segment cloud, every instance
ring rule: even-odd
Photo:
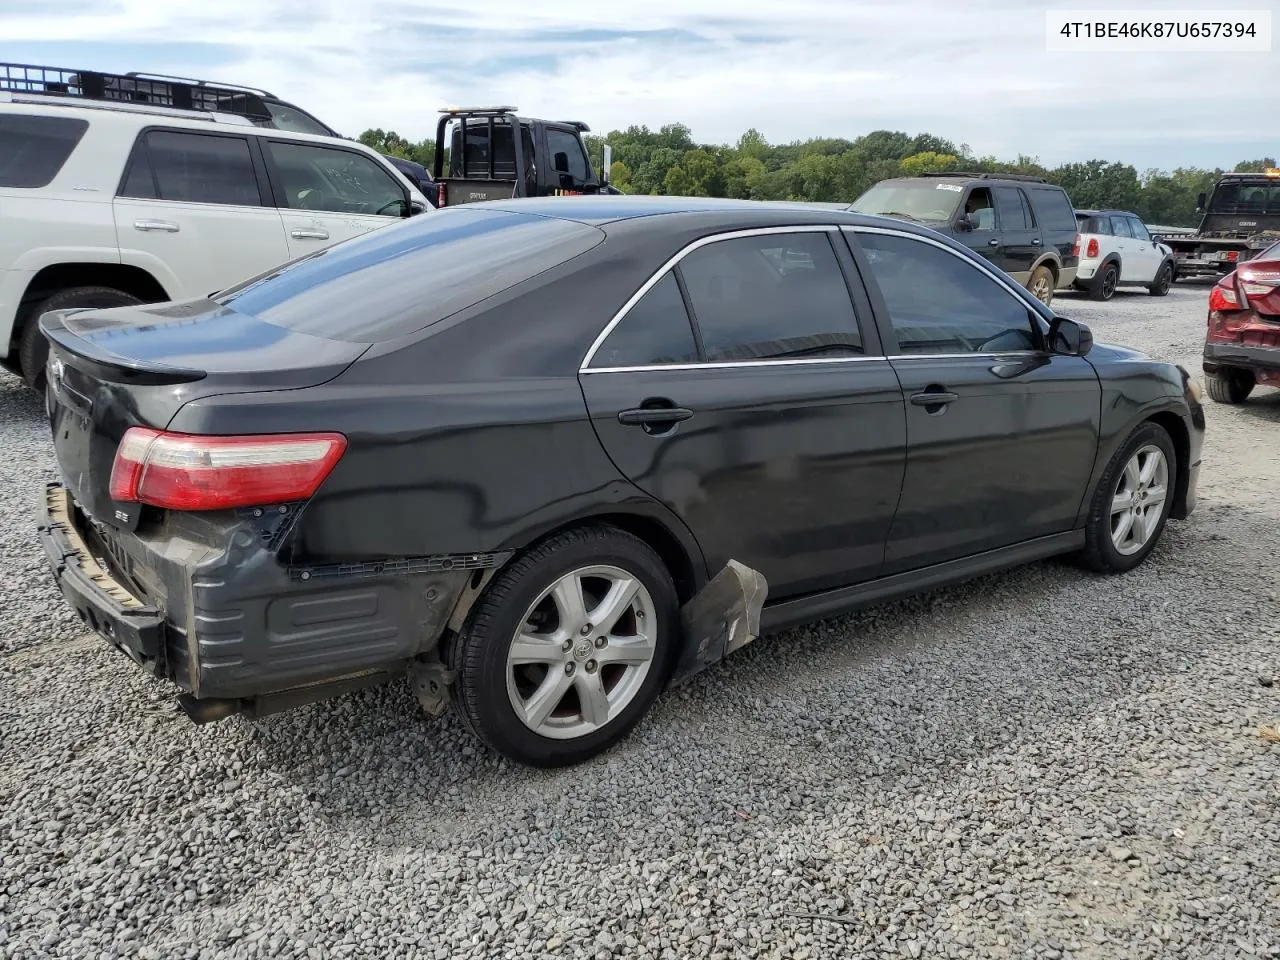
[[[416,139],[432,135],[437,108],[446,104],[515,103],[528,115],[586,120],[596,132],[638,124],[687,123],[698,141],[729,142],[753,125],[774,143],[815,136],[855,136],[877,128],[934,133],[996,155],[1037,154],[1047,163],[1101,156],[1147,166],[1220,165],[1274,151],[1266,124],[1278,68],[1273,54],[1046,53],[1043,2],[911,0],[892,3],[806,0],[750,5],[737,0],[647,0],[638,4],[533,3],[504,0],[451,7],[431,0],[399,0],[361,8],[336,0],[226,0],[200,5],[169,0],[124,0],[15,6],[0,1],[0,30],[7,58],[80,67],[198,75],[270,89],[351,135],[376,126]]]

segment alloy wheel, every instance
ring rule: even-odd
[[[1164,452],[1152,443],[1139,448],[1130,458],[1121,474],[1112,497],[1110,512],[1112,543],[1119,554],[1128,556],[1138,552],[1148,543],[1158,528],[1168,494],[1169,468]]]
[[[521,620],[521,626],[510,642],[507,657],[507,688],[511,706],[524,725],[539,735],[554,739],[573,739],[590,734],[614,720],[638,694],[655,659],[658,622],[652,597],[641,581],[623,569],[607,565],[595,565],[567,572],[540,594]]]

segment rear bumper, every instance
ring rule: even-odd
[[[1264,384],[1280,385],[1280,348],[1259,347],[1222,343],[1206,342],[1203,353],[1203,372],[1211,376],[1225,369],[1245,370],[1252,373],[1257,381]]]
[[[174,520],[163,537],[154,540],[120,533],[109,546],[95,532],[64,487],[54,482],[41,493],[36,524],[54,577],[65,599],[97,633],[154,675],[174,682],[190,702],[217,702],[222,715],[272,712],[271,703],[299,704],[392,676],[435,648],[475,570],[496,565],[503,557],[488,555],[289,568],[277,558],[279,527],[266,537],[260,519],[232,514],[189,519],[199,539]]]
[[[56,583],[64,597],[85,623],[137,663],[157,676],[165,673],[165,625],[163,615],[156,607],[145,604],[94,559],[74,524],[71,500],[64,488],[50,483],[40,496],[37,511],[38,534]]]

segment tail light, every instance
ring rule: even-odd
[[[1237,262],[1239,258],[1239,251],[1233,250],[1226,252],[1226,260],[1230,262]]]
[[[1099,243],[1097,238],[1091,238],[1088,242],[1086,255],[1090,258],[1096,258],[1099,254]]]
[[[1245,297],[1265,297],[1273,293],[1280,285],[1280,260],[1249,261],[1238,268],[1237,273],[1240,288]]]
[[[1209,311],[1214,312],[1236,312],[1248,309],[1247,302],[1240,294],[1236,282],[1236,277],[1234,272],[1224,277],[1212,288],[1209,299]]]
[[[1078,258],[1080,254],[1081,238],[1080,233],[1076,233],[1073,244],[1071,255]]]
[[[437,184],[437,207],[444,207],[446,204],[446,185],[442,182]]]
[[[170,433],[142,427],[130,427],[118,446],[109,485],[111,498],[121,502],[136,502],[168,509],[198,511],[271,504],[310,498],[346,450],[346,437],[332,433],[243,436],[201,436]]]

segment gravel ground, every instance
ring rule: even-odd
[[[34,537],[29,504],[53,463],[38,403],[6,375],[0,382],[0,557],[9,585],[0,624],[0,957],[662,957],[1237,957],[1280,957],[1280,746],[1262,738],[1259,727],[1280,721],[1280,550],[1280,391],[1262,391],[1240,409],[1212,405],[1200,505],[1191,521],[1171,525],[1151,561],[1131,576],[1099,579],[1054,561],[762,640],[665,698],[622,748],[583,767],[546,774],[513,767],[476,748],[452,718],[425,719],[402,683],[251,724],[238,719],[197,729],[176,714],[168,692],[83,631],[56,596]],[[1124,293],[1105,305],[1063,296],[1058,310],[1092,325],[1098,337],[1128,343],[1196,370],[1207,289],[1179,286],[1164,300]]]

